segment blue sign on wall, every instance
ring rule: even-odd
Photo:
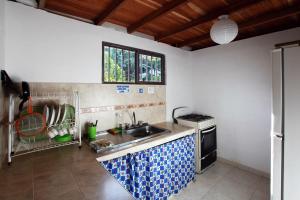
[[[127,85],[117,85],[116,88],[117,93],[129,93],[129,86]]]
[[[139,88],[138,91],[138,93],[142,94],[143,92],[144,94],[144,89],[143,88]]]

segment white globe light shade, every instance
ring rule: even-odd
[[[237,25],[233,20],[229,19],[227,15],[223,15],[218,18],[219,20],[212,25],[210,32],[211,39],[215,42],[219,44],[225,44],[229,43],[234,40],[238,33],[238,27]]]

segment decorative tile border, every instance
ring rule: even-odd
[[[104,112],[109,111],[123,110],[137,108],[151,107],[156,106],[163,106],[167,103],[163,102],[158,102],[156,103],[149,103],[135,104],[121,105],[107,106],[93,107],[81,108],[80,110],[81,114],[92,113]]]

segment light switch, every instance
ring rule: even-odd
[[[148,94],[154,94],[155,92],[155,88],[153,87],[148,87]]]

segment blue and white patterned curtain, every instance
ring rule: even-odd
[[[129,154],[125,156],[111,160],[102,162],[102,166],[114,176],[123,186],[126,189],[137,199],[167,199],[170,195],[178,193],[182,188],[186,187],[188,183],[194,179],[195,175],[195,135],[190,135],[155,147],[132,154]]]

